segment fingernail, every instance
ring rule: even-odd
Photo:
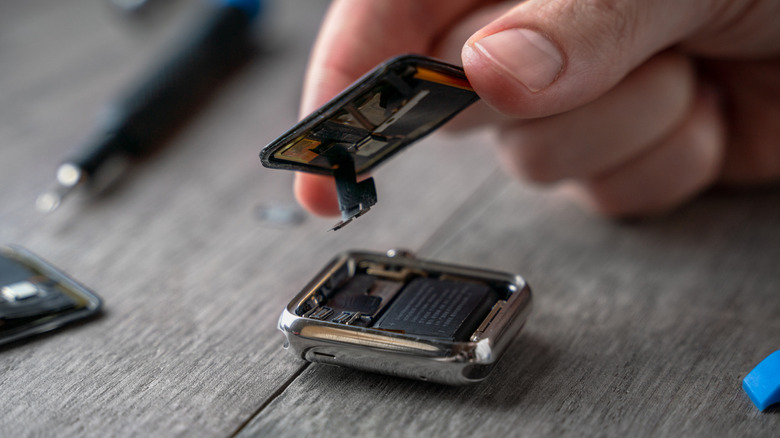
[[[540,91],[550,85],[557,77],[563,67],[563,58],[555,45],[539,33],[528,29],[508,29],[481,39],[473,44],[474,48],[503,72],[520,82],[532,92]]]

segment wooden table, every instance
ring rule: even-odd
[[[32,205],[37,194],[48,185],[57,165],[88,133],[102,104],[139,73],[189,16],[193,3],[172,2],[143,22],[128,22],[98,0],[25,1],[0,4],[0,242],[24,245],[65,270],[105,298],[105,310],[101,318],[0,351],[0,436],[523,436],[546,435],[677,436],[778,436],[780,408],[760,414],[741,389],[741,379],[761,360],[780,346],[780,191],[714,192],[664,218],[629,224],[609,222],[583,212],[552,191],[523,186],[500,174],[484,134],[453,137],[436,134],[393,160],[376,174],[380,203],[368,214],[339,232],[325,232],[335,220],[310,218],[300,225],[279,226],[257,218],[258,206],[292,206],[291,173],[262,168],[257,155],[261,147],[294,123],[308,49],[324,9],[322,2],[280,0],[268,6],[261,53],[220,92],[159,154],[132,169],[121,185],[105,196],[73,199],[49,217],[38,214]],[[524,330],[487,382],[469,387],[447,387],[304,363],[283,350],[276,322],[282,307],[335,253],[351,248],[383,250],[409,247],[421,256],[519,273],[527,277],[535,292],[535,308]]]

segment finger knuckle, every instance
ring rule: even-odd
[[[514,131],[512,132],[505,132],[499,135],[499,143],[506,160],[513,174],[524,180],[539,183],[550,183],[560,179],[559,170],[551,147],[543,141],[534,138],[530,135]]]
[[[587,207],[598,215],[616,220],[633,218],[641,216],[643,212],[641,208],[634,205],[631,201],[626,199],[622,194],[618,193],[610,187],[590,181],[583,181],[581,184],[581,191],[587,195]]]
[[[604,51],[604,45],[609,44],[618,50],[622,47],[629,47],[632,45],[627,43],[634,39],[641,15],[642,1],[612,0],[580,0],[567,3],[568,7],[572,8],[569,15],[582,18],[580,22],[588,24],[579,29],[581,40],[584,44],[593,46],[592,53],[609,53],[612,58],[615,52]]]

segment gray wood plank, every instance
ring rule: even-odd
[[[325,233],[334,220],[311,218],[297,227],[273,227],[254,218],[252,209],[261,204],[290,205],[290,174],[260,168],[258,149],[294,122],[307,50],[325,4],[298,0],[272,3],[264,54],[231,82],[166,149],[136,168],[114,192],[102,199],[74,199],[53,216],[41,217],[31,205],[60,160],[88,131],[102,102],[142,69],[144,62],[187,16],[194,3],[180,3],[182,13],[144,28],[131,28],[112,17],[102,3],[84,0],[33,1],[0,3],[0,241],[25,245],[61,267],[106,298],[103,318],[0,351],[0,436],[216,436],[232,434],[285,436],[355,434],[386,436],[417,435],[730,435],[773,436],[780,427],[780,410],[759,414],[739,388],[742,377],[762,358],[778,348],[780,336],[777,263],[780,246],[780,192],[714,193],[669,217],[637,224],[614,224],[584,214],[559,197],[517,185],[497,173],[482,135],[453,138],[437,135],[410,149],[376,173],[380,201],[374,210],[340,232]],[[334,253],[349,248],[386,249],[393,246],[416,249],[424,256],[525,274],[536,292],[535,312],[487,383],[468,388],[451,388],[302,363],[281,349],[282,335],[275,329],[278,311]]]
[[[138,71],[140,65],[156,49],[153,36],[130,34],[100,6],[85,0],[68,0],[50,7],[47,1],[2,10],[20,14],[18,21],[3,15],[0,81],[0,188],[0,242],[22,244],[52,262],[105,298],[105,313],[100,319],[0,351],[0,436],[225,436],[239,428],[282,386],[301,369],[301,363],[286,355],[275,323],[283,306],[334,253],[353,247],[381,250],[394,246],[418,248],[494,170],[495,163],[479,144],[486,141],[481,135],[452,138],[435,136],[389,163],[376,174],[380,201],[374,210],[339,232],[325,232],[336,220],[311,218],[298,227],[273,227],[252,215],[260,204],[291,205],[291,173],[263,169],[257,156],[260,148],[295,122],[306,55],[325,4],[296,1],[274,2],[264,54],[235,79],[160,153],[133,169],[116,189],[104,197],[71,199],[51,216],[41,216],[32,208],[36,194],[47,186],[58,163],[87,133],[102,102]]]
[[[243,435],[296,436],[470,436],[597,435],[620,436],[776,436],[780,426],[780,408],[760,414],[741,389],[741,380],[761,359],[780,347],[780,311],[778,263],[780,246],[780,192],[712,193],[668,217],[632,224],[612,223],[583,213],[558,196],[523,187],[495,176],[424,247],[425,256],[525,274],[535,292],[535,309],[524,329],[487,381],[473,387],[451,388],[313,364],[243,430]]]

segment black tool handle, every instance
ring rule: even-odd
[[[78,152],[69,162],[79,167],[88,176],[93,175],[100,165],[115,153],[133,156],[143,155],[160,145],[195,109],[198,103],[203,100],[221,83],[224,78],[246,59],[251,52],[251,17],[242,9],[232,6],[220,6],[184,40],[180,44],[167,52],[169,54],[135,86],[128,89],[111,105],[107,108],[98,131],[83,149]]]

